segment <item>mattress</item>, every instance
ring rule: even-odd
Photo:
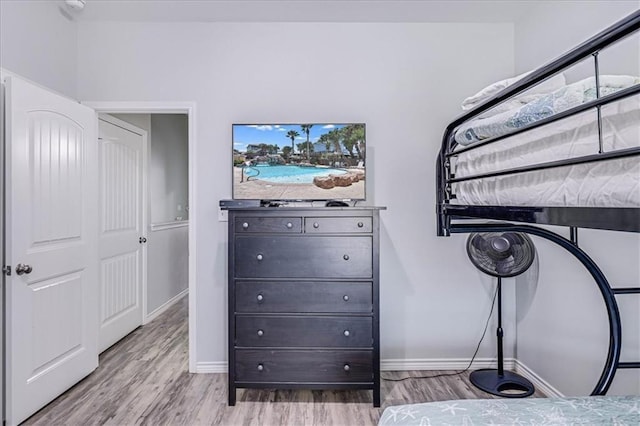
[[[404,426],[443,425],[591,425],[640,425],[640,396],[593,396],[590,397],[506,399],[458,400],[386,407],[379,421],[378,426],[400,425]]]
[[[466,181],[453,184],[452,189],[456,197],[451,203],[469,205],[539,206],[618,207],[640,207],[640,156],[630,157],[491,178]],[[459,154],[451,163],[456,178],[588,155],[597,154],[599,149],[597,117],[595,109],[574,116]],[[640,146],[640,96],[636,95],[601,107],[603,151],[610,152]]]

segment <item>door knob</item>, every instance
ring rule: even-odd
[[[140,237],[139,239],[139,243],[142,244],[147,242],[147,239],[144,237]]]
[[[19,275],[28,274],[32,272],[32,268],[30,265],[26,264],[18,264],[16,267],[16,274]]]

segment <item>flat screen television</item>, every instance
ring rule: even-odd
[[[365,199],[366,159],[366,135],[364,123],[326,123],[274,124],[232,124],[233,158],[233,198],[239,200],[284,201],[351,200],[356,201]]]

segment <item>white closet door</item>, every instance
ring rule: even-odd
[[[99,241],[100,263],[100,322],[99,351],[102,352],[142,324],[143,320],[143,282],[145,275],[146,235],[143,228],[143,209],[145,197],[143,172],[146,141],[146,132],[114,118],[106,116],[99,119],[100,199],[100,234]]]
[[[97,216],[97,141],[95,112],[87,107],[15,77],[7,77],[6,82],[6,217],[6,263],[11,266],[11,275],[6,276],[6,420],[8,424],[20,423],[98,367],[97,334],[98,325],[97,304],[98,287]]]

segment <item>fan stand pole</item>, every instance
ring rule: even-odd
[[[503,344],[502,314],[502,278],[498,276],[497,281],[497,291],[498,305],[497,310],[498,320],[498,324],[496,332],[497,338],[497,350],[498,376],[504,376],[504,367]]]
[[[532,383],[524,377],[510,371],[504,371],[503,340],[502,317],[502,286],[501,277],[498,277],[497,288],[498,310],[498,323],[496,332],[497,338],[497,353],[498,357],[497,364],[498,369],[481,369],[473,371],[470,375],[470,380],[473,385],[484,391],[494,395],[510,398],[520,398],[527,397],[533,394],[535,389]]]

